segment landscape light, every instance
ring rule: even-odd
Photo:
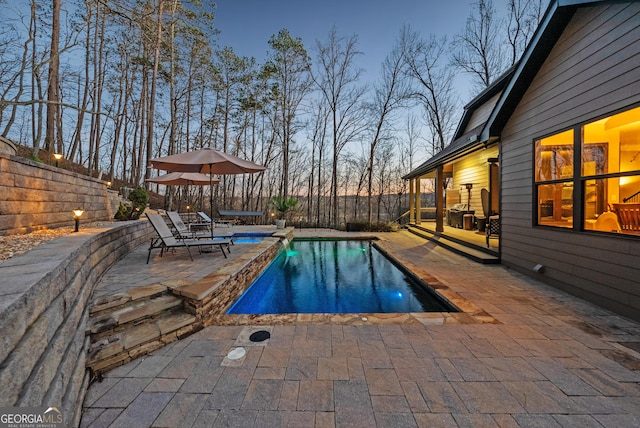
[[[56,167],[60,166],[59,165],[59,161],[62,159],[63,155],[60,153],[54,153],[54,158],[56,161]]]
[[[80,217],[83,215],[84,211],[83,209],[79,208],[73,210],[73,215],[75,222],[75,227],[74,232],[78,232],[79,231],[79,227]]]

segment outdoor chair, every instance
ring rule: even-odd
[[[229,251],[230,239],[188,240],[175,237],[161,215],[145,213],[157,234],[157,238],[152,238],[148,253],[147,264],[149,263],[151,251],[156,248],[161,249],[161,257],[167,249],[186,248],[192,261],[193,258],[189,247],[198,247],[199,251],[204,246],[218,246],[222,252],[225,258],[228,258],[224,248],[225,246]]]
[[[623,203],[619,204],[612,204],[614,212],[617,214],[620,226],[621,233],[631,233],[635,234],[640,233],[640,204],[636,203]]]
[[[500,215],[492,215],[488,217],[486,228],[486,244],[489,248],[489,240],[492,238],[496,238],[496,239],[500,237]]]
[[[489,209],[490,201],[490,192],[485,188],[481,188],[481,200],[483,212],[483,215],[479,216],[476,216],[477,221],[479,226],[478,227],[479,232],[486,232],[486,224],[488,219],[492,214]]]
[[[211,225],[211,227],[215,227],[216,224],[223,224],[227,226],[228,227],[232,226],[235,222],[232,220],[211,219],[206,213],[202,212],[198,212],[198,215],[207,223]]]
[[[231,244],[233,244],[233,237],[229,234],[212,234],[211,231],[201,231],[199,232],[194,229],[192,230],[186,226],[178,212],[172,211],[167,211],[167,215],[175,231],[175,237],[179,239],[202,239],[207,238],[211,239],[218,238],[225,238],[229,239]]]

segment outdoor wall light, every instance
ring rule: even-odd
[[[73,215],[75,222],[75,227],[74,232],[78,232],[79,231],[79,227],[80,217],[83,215],[84,211],[84,210],[79,208],[73,210]]]
[[[54,153],[54,155],[53,155],[56,162],[56,167],[60,166],[59,165],[59,161],[62,159],[63,155],[60,153]]]

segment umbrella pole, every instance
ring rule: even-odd
[[[211,171],[212,169],[212,163],[210,166],[210,215],[211,223],[210,227],[211,235],[211,240],[213,240],[214,233],[213,229],[214,225],[213,208],[213,180]]]

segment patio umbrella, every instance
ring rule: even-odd
[[[203,185],[218,184],[220,180],[216,179],[212,180],[209,175],[199,173],[181,172],[173,172],[160,176],[147,179],[145,181],[166,185]]]
[[[213,149],[208,149],[203,149],[182,153],[159,158],[151,159],[150,162],[154,168],[174,172],[197,172],[207,174],[218,174],[222,175],[231,174],[235,174],[254,173],[263,171],[267,168],[254,163],[226,153]],[[210,193],[210,217],[213,218],[213,192]],[[210,176],[211,186],[214,178]]]
[[[210,176],[205,174],[194,172],[173,172],[160,176],[146,179],[146,181],[158,184],[177,186],[182,185],[196,185],[203,186],[207,185],[212,186],[213,184],[217,184],[221,181],[217,179],[212,180]],[[211,186],[211,192],[213,191]]]

